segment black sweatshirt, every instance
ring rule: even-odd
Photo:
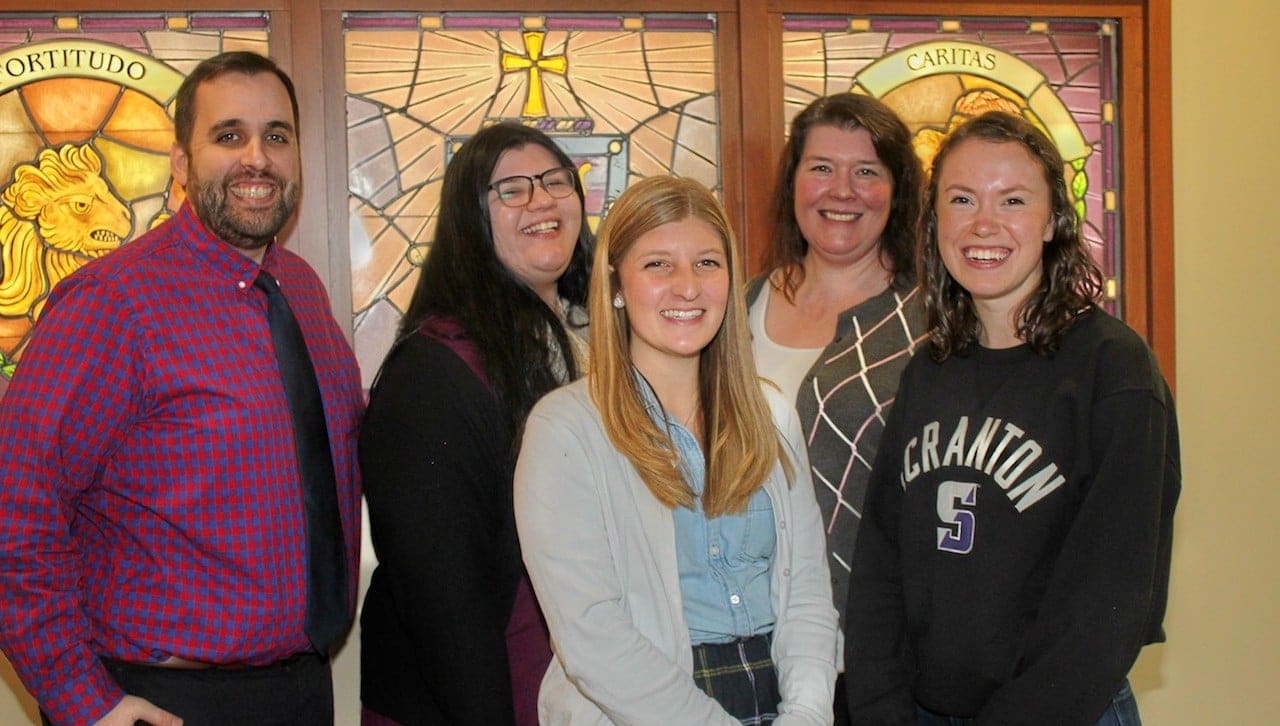
[[[1095,308],[1080,315],[1052,357],[1039,357],[1026,346],[1002,350],[977,349],[937,364],[922,350],[907,367],[877,455],[855,554],[846,617],[846,680],[855,724],[914,724],[916,703],[946,715],[975,718],[977,724],[1094,724],[1117,692],[1144,643],[1162,641],[1174,507],[1180,490],[1179,446],[1173,400],[1144,341],[1121,322]]]

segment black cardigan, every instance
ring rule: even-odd
[[[460,355],[475,350],[466,339],[443,342],[418,333],[401,342],[388,357],[373,388],[360,437],[360,460],[374,546],[379,561],[362,611],[361,697],[364,707],[404,724],[511,724],[513,719],[512,694],[504,634],[522,569],[512,507],[513,439],[493,392]]]

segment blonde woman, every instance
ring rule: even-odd
[[[709,191],[694,181],[664,176],[637,182],[616,201],[602,229],[589,294],[591,353],[587,379],[557,390],[540,401],[529,416],[515,478],[515,509],[523,555],[552,636],[554,658],[539,693],[539,716],[544,724],[698,724],[830,723],[836,660],[836,624],[819,515],[797,419],[789,403],[775,390],[761,388],[750,353],[740,267],[726,215]]]

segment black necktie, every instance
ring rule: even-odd
[[[275,279],[263,269],[253,284],[267,293],[268,319],[275,354],[292,418],[306,522],[307,564],[307,603],[305,632],[317,651],[327,655],[347,626],[347,591],[344,546],[329,439],[320,392],[315,373],[301,330]]]

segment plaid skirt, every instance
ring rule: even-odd
[[[780,695],[777,675],[771,657],[771,639],[769,635],[759,635],[722,644],[701,644],[693,646],[693,678],[702,691],[714,699],[731,715],[747,726],[759,726],[772,723],[776,718]]]

